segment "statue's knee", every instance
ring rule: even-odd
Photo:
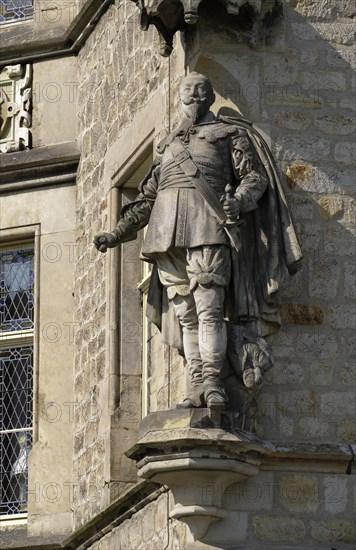
[[[225,290],[222,286],[214,285],[205,286],[199,284],[196,288],[194,295],[199,322],[220,322],[224,320],[224,310]]]
[[[198,319],[194,300],[193,295],[189,294],[185,296],[177,294],[172,298],[173,305],[175,312],[175,314],[179,321],[182,327],[191,328],[196,328],[198,323]]]

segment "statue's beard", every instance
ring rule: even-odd
[[[187,116],[192,120],[193,124],[194,124],[201,115],[205,114],[207,110],[207,106],[206,101],[197,100],[191,100],[189,104],[185,103],[185,109],[184,109],[186,116]]]

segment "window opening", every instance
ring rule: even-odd
[[[33,0],[0,0],[0,24],[22,20],[32,17],[34,9],[33,8]]]
[[[21,243],[8,246],[0,251],[0,516],[8,516],[16,514],[22,514],[27,511],[28,456],[32,441],[33,419],[33,353],[34,331],[34,252],[33,243]]]

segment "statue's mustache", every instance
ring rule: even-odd
[[[188,106],[194,104],[202,104],[206,102],[207,100],[207,98],[189,98],[184,100],[183,99],[183,103]]]

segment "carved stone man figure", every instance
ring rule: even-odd
[[[140,193],[134,201],[124,207],[116,229],[111,233],[98,234],[93,241],[100,252],[137,237],[137,231],[149,224],[142,250],[142,258],[155,264],[156,268],[152,276],[149,298],[152,319],[162,331],[166,341],[179,347],[172,325],[167,326],[169,311],[174,310],[173,324],[178,320],[183,349],[189,371],[190,391],[179,407],[226,406],[227,398],[223,378],[227,349],[226,320],[238,324],[278,324],[278,316],[271,300],[277,289],[298,266],[301,255],[272,156],[261,137],[245,119],[217,117],[209,110],[215,99],[212,83],[203,75],[193,72],[183,79],[180,88],[180,97],[185,118],[180,127],[164,139],[158,146],[158,153],[149,173],[140,185]]]

